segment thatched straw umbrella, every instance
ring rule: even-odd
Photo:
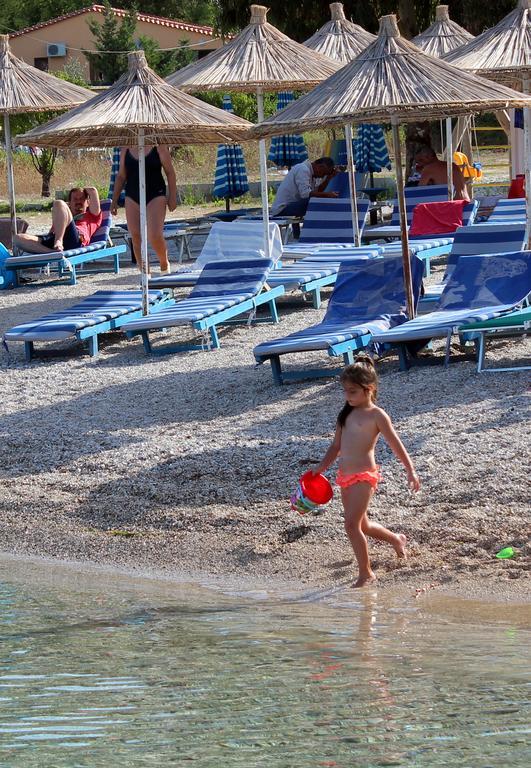
[[[331,20],[325,23],[315,34],[305,41],[304,45],[342,64],[346,64],[355,58],[371,43],[375,40],[375,36],[361,27],[346,19],[342,3],[338,2],[330,3]]]
[[[404,270],[409,314],[414,315],[403,183],[398,126],[400,121],[415,121],[421,119],[438,119],[445,117],[506,108],[531,105],[531,98],[505,87],[461,71],[442,61],[426,55],[411,43],[401,38],[395,15],[381,17],[379,34],[376,40],[353,61],[308,94],[249,131],[252,136],[263,137],[298,129],[307,130],[349,123],[392,121],[402,238]]]
[[[426,53],[435,57],[440,57],[474,39],[473,35],[453,21],[449,17],[448,5],[438,5],[436,8],[436,14],[435,21],[424,31],[410,41]]]
[[[0,110],[4,118],[4,132],[6,156],[8,191],[12,229],[12,235],[16,235],[16,219],[10,115],[68,109],[92,97],[92,92],[38,70],[15,57],[10,51],[8,35],[0,35]]]
[[[139,159],[142,272],[143,312],[148,313],[147,288],[148,259],[147,245],[144,145],[148,143],[163,145],[199,144],[237,141],[245,135],[251,123],[230,113],[207,104],[170,86],[148,67],[143,50],[128,53],[128,71],[110,88],[79,107],[17,138],[17,143],[32,143],[42,146],[67,147],[91,147],[138,146]]]
[[[444,59],[459,68],[472,71],[496,82],[508,84],[522,90],[526,94],[531,92],[531,0],[518,0],[517,7],[497,24],[460,48],[446,55]],[[531,113],[526,109],[524,124],[525,168],[526,182],[528,241],[531,248]]]
[[[250,23],[226,45],[212,52],[207,56],[183,68],[167,78],[168,83],[187,92],[210,91],[237,91],[257,94],[259,123],[264,119],[263,104],[263,92],[277,92],[289,89],[309,90],[336,71],[340,65],[290,39],[266,20],[268,8],[258,5],[250,5],[251,16]],[[262,202],[266,242],[269,243],[267,182],[267,165],[265,141],[260,141],[260,169],[262,185]]]

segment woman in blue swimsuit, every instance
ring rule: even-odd
[[[168,147],[162,146],[145,147],[146,202],[147,212],[147,228],[148,240],[159,260],[161,274],[170,274],[170,268],[163,228],[167,205],[171,212],[176,208],[176,177]],[[121,192],[125,185],[125,210],[128,229],[131,236],[134,254],[138,265],[141,270],[141,246],[139,192],[139,173],[138,150],[132,147],[121,149],[119,170],[115,183],[111,208],[113,214],[117,213],[117,203]],[[164,170],[168,185],[168,192],[162,171]]]

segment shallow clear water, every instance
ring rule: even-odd
[[[84,573],[0,559],[0,765],[11,768],[141,766],[262,767],[275,768],[399,766],[481,768],[510,764],[514,768],[529,766],[530,634],[521,608],[483,605],[427,596],[420,601],[373,592],[353,596],[347,590],[294,597],[254,599],[190,587]]]

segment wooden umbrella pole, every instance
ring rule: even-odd
[[[352,134],[352,127],[349,123],[344,126],[345,134],[348,165],[351,210],[353,230],[355,237],[355,246],[360,246],[360,234],[358,220],[357,197],[355,178],[355,167],[352,146],[353,135]]]
[[[527,248],[531,250],[531,110],[528,108],[524,108],[524,142],[525,164],[526,211],[526,230]],[[530,94],[530,85],[529,78],[525,78],[523,82],[523,89],[526,94]]]
[[[403,176],[402,167],[399,132],[397,118],[393,116],[392,121],[393,144],[395,159],[395,164],[397,183],[397,195],[399,206],[404,280],[405,291],[408,317],[412,320],[415,316],[412,283],[411,267],[408,236]]]
[[[446,151],[448,187],[449,200],[453,200],[454,195],[453,180],[453,147],[452,124],[452,120],[449,116],[446,120]]]
[[[9,113],[4,113],[4,132],[6,156],[8,195],[9,199],[11,226],[12,238],[12,251],[14,247],[14,240],[17,233],[15,196],[14,185],[13,158],[11,136],[10,122]]]
[[[259,146],[260,175],[261,185],[261,193],[264,229],[264,241],[267,251],[267,258],[271,258],[271,248],[269,228],[269,214],[268,191],[267,166],[266,146],[265,139],[259,139]],[[258,122],[261,123],[264,119],[264,101],[262,89],[257,89],[257,102]]]
[[[149,265],[148,259],[147,236],[146,193],[145,178],[145,142],[144,129],[140,127],[138,137],[139,186],[140,229],[141,239],[141,278],[142,300],[142,314],[146,317],[149,313],[148,283]]]

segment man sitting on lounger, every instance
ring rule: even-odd
[[[446,162],[439,160],[434,150],[430,147],[426,146],[421,149],[415,156],[415,164],[416,168],[420,173],[420,178],[418,181],[418,186],[433,185],[446,185],[448,182],[448,171]],[[471,201],[463,174],[459,167],[454,163],[452,163],[452,174],[454,190],[454,199]]]
[[[312,162],[308,160],[293,166],[281,183],[278,188],[276,196],[271,208],[271,216],[298,216],[303,217],[306,212],[310,197],[339,197],[338,192],[324,192],[331,178],[336,175],[335,164],[332,158],[324,157]]]
[[[67,202],[55,200],[52,207],[52,225],[50,230],[47,234],[37,236],[24,233],[15,236],[14,241],[16,247],[21,251],[32,253],[44,253],[75,249],[89,244],[93,234],[101,226],[102,216],[98,191],[93,187],[82,188],[74,188],[69,191]]]

